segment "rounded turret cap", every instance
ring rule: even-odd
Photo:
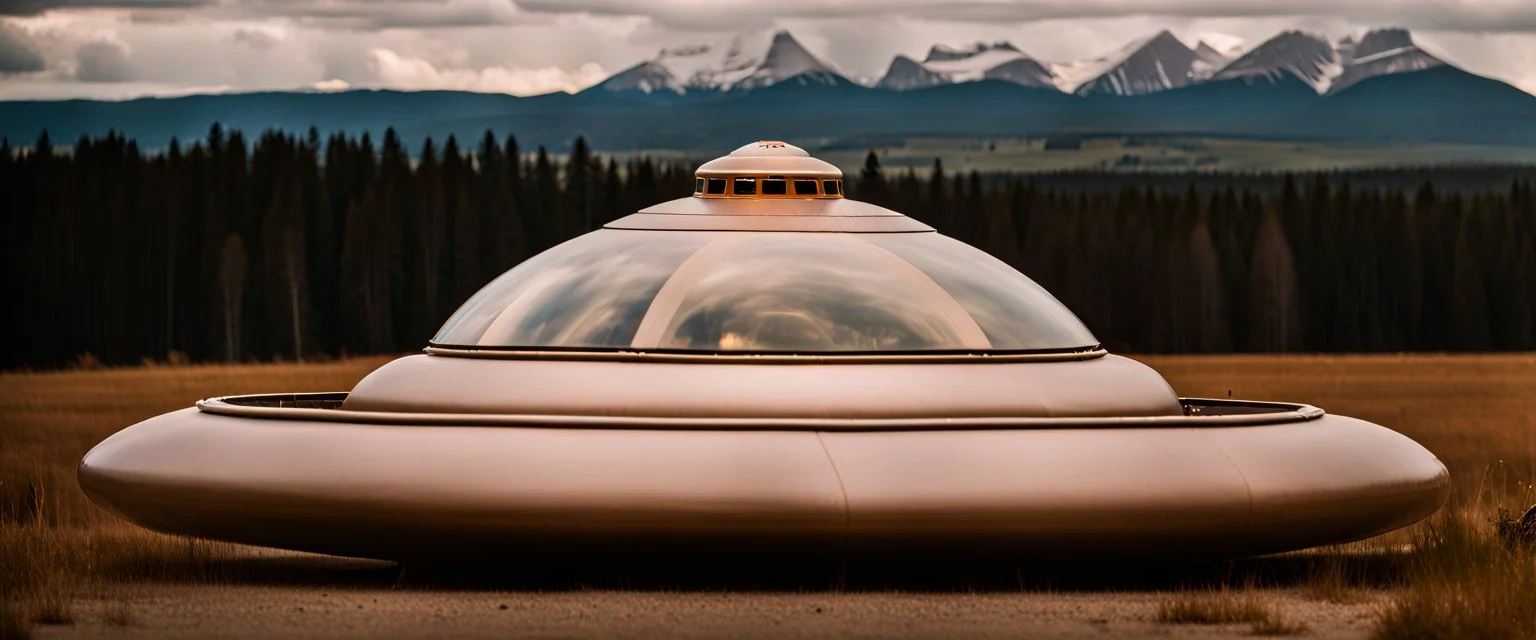
[[[805,150],[781,141],[757,141],[743,146],[724,156],[701,165],[695,175],[701,178],[725,178],[741,176],[766,176],[797,177],[838,180],[842,178],[842,172],[834,165],[812,157]]]

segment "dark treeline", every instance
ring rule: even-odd
[[[490,134],[467,147],[452,138],[408,151],[391,131],[381,139],[266,133],[253,142],[214,126],[206,139],[147,155],[121,136],[82,140],[59,150],[44,136],[24,151],[0,144],[0,260],[4,260],[8,346],[0,366],[60,366],[86,354],[111,364],[147,359],[242,360],[403,351],[420,348],[452,311],[483,284],[530,255],[645,206],[690,193],[692,166],[641,159],[620,163],[594,155],[580,139],[562,159]],[[1422,183],[1412,189],[1354,188],[1345,174],[1285,176],[1274,189],[1200,188],[1186,180],[1108,189],[1059,188],[1042,178],[881,171],[873,155],[863,172],[849,176],[851,195],[911,214],[1020,268],[1071,306],[1111,349],[1138,352],[1532,350],[1536,297],[1536,199],[1531,182],[1516,180],[1497,189],[1471,193]]]
[[[1472,194],[1442,192],[1427,181],[1412,189],[1357,189],[1340,173],[1280,176],[1277,189],[1200,189],[1171,175],[1163,186],[1095,190],[1039,184],[1040,176],[1018,176],[990,189],[977,174],[945,176],[939,166],[926,177],[907,171],[893,177],[884,175],[871,154],[855,188],[861,198],[903,210],[1012,264],[1054,293],[1113,350],[1140,352],[1355,352],[1528,350],[1536,347],[1536,194],[1531,181],[1515,181],[1498,190]]]

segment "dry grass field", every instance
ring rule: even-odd
[[[318,557],[165,536],[130,526],[91,506],[75,485],[74,467],[87,449],[120,428],[203,397],[232,393],[343,390],[386,359],[360,359],[325,363],[163,367],[0,375],[0,637],[436,637],[817,637],[1085,637],[1296,635],[1304,637],[1471,638],[1536,637],[1536,539],[1522,547],[1518,527],[1494,523],[1500,508],[1519,510],[1536,500],[1536,359],[1533,355],[1427,356],[1148,357],[1182,395],[1299,401],[1391,426],[1429,447],[1450,467],[1457,490],[1453,509],[1428,524],[1343,547],[1215,565],[1045,570],[1039,575],[981,567],[927,567],[924,580],[907,579],[904,565],[867,572],[841,567],[824,575],[762,587],[726,568],[729,579],[659,587],[638,581],[509,580],[516,567],[462,575],[418,575],[384,563]]]

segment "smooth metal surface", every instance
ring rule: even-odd
[[[1396,433],[1361,421],[1331,416],[1288,424],[1226,428],[1055,429],[841,432],[410,426],[237,418],[188,409],[152,419],[116,434],[90,452],[80,465],[80,485],[95,502],[151,529],[231,541],[362,557],[401,558],[461,551],[467,544],[508,545],[580,541],[606,544],[673,539],[725,544],[747,541],[821,544],[891,542],[907,545],[987,543],[1029,549],[1126,547],[1199,554],[1247,555],[1367,537],[1424,517],[1443,504],[1450,488],[1444,468],[1431,454]]]
[[[1319,419],[1326,414],[1316,407],[1275,403],[1246,403],[1245,412],[1124,417],[1059,417],[1055,418],[992,416],[913,418],[772,418],[526,414],[476,414],[384,412],[341,409],[347,395],[345,391],[315,394],[276,394],[211,398],[197,402],[196,407],[205,413],[265,420],[301,420],[368,424],[480,426],[541,426],[555,428],[602,428],[606,429],[878,431],[1103,428],[1200,428],[1273,425]],[[1184,403],[1195,402],[1207,406],[1220,406],[1216,400],[1186,399]]]
[[[790,199],[707,199],[687,197],[661,203],[642,209],[637,213],[703,216],[817,217],[822,218],[908,218],[900,213],[871,204],[847,199],[802,200]]]
[[[741,146],[728,155],[707,162],[700,166],[696,172],[697,177],[723,177],[747,174],[775,175],[790,177],[813,177],[823,179],[842,179],[841,170],[827,162],[811,157],[801,148],[778,141],[761,141]]]
[[[974,360],[963,363],[850,363],[827,366],[769,363],[765,364],[578,360],[496,360],[418,355],[397,359],[368,375],[356,385],[346,402],[346,410],[408,413],[505,414],[768,419],[805,418],[864,419],[868,418],[1099,417],[1177,416],[1184,414],[1177,397],[1160,375],[1139,362],[1113,355],[1087,360],[1045,363]]]

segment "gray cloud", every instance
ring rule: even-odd
[[[1023,23],[1053,20],[1108,18],[1126,16],[1154,16],[1180,18],[1242,18],[1323,16],[1370,24],[1386,24],[1450,32],[1536,32],[1536,3],[1496,0],[1292,0],[1283,3],[1248,0],[951,0],[779,0],[768,4],[757,0],[682,1],[646,0],[517,0],[521,8],[536,12],[645,17],[663,25],[681,29],[716,30],[766,26],[792,18],[819,19],[890,17],[960,23]]]
[[[515,23],[528,18],[520,16],[512,0],[0,0],[0,15],[33,16],[48,12],[87,9],[137,9],[132,18],[135,22],[156,23],[180,21],[189,16],[228,20],[284,18],[325,27],[353,30],[377,30],[399,28],[440,28],[484,26]]]
[[[441,28],[488,26],[515,23],[517,12],[509,0],[247,0],[221,6],[219,11],[237,16],[283,17],[335,28],[362,30],[376,30],[396,28]]]
[[[263,31],[254,29],[239,29],[231,36],[231,40],[256,50],[272,50],[279,42],[278,38]]]
[[[121,45],[103,41],[95,41],[82,46],[76,53],[77,68],[75,76],[77,80],[84,82],[124,82],[133,78],[127,52]]]
[[[506,25],[550,20],[548,15],[530,15],[519,11],[511,0],[205,0],[193,11],[177,13],[163,11],[136,11],[132,20],[145,23],[175,21],[189,16],[217,20],[252,20],[281,19],[316,27],[340,30],[375,31],[390,29],[436,29]]]
[[[33,16],[52,10],[62,10],[96,8],[183,8],[210,3],[213,0],[0,0],[0,15]]]
[[[45,68],[45,61],[26,31],[0,20],[0,75],[41,71]]]

